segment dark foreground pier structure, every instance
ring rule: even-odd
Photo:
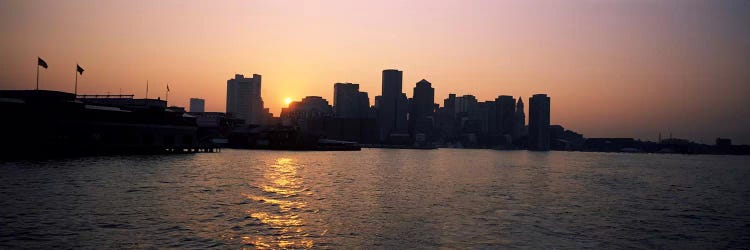
[[[214,152],[219,150],[216,145],[197,136],[198,129],[194,117],[178,110],[171,110],[166,107],[166,101],[155,99],[135,99],[130,95],[77,96],[71,93],[42,90],[2,90],[0,94],[0,111],[4,118],[0,125],[0,158],[36,158],[112,154],[150,154]]]

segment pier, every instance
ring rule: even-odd
[[[168,147],[164,148],[164,153],[183,154],[206,153],[216,153],[221,152],[221,148],[219,146],[215,145],[202,145],[198,146],[176,147]]]

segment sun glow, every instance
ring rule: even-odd
[[[284,103],[286,107],[287,106],[292,102],[292,99],[288,97],[284,99]]]

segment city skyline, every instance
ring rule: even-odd
[[[591,137],[633,137],[655,141],[659,132],[710,144],[717,137],[728,137],[739,143],[750,143],[750,112],[742,108],[747,103],[750,62],[745,59],[750,51],[750,37],[741,24],[748,22],[747,2],[729,1],[718,3],[670,1],[656,3],[636,1],[586,2],[567,4],[560,2],[474,2],[465,6],[459,2],[408,2],[403,10],[390,6],[394,4],[323,2],[317,3],[260,2],[210,4],[199,2],[115,2],[89,4],[85,2],[3,1],[0,29],[10,38],[2,42],[3,61],[0,70],[0,84],[6,89],[34,89],[36,56],[41,56],[50,66],[40,74],[40,88],[73,92],[76,62],[87,70],[78,80],[78,92],[82,94],[120,93],[144,96],[146,81],[150,82],[150,97],[165,97],[164,89],[170,85],[170,104],[187,107],[190,97],[206,99],[206,111],[223,111],[226,80],[235,74],[259,74],[264,76],[263,99],[274,115],[279,116],[285,98],[299,100],[306,96],[320,96],[333,103],[333,84],[339,82],[360,83],[360,91],[369,93],[371,106],[379,93],[381,69],[395,68],[404,71],[402,92],[410,96],[415,83],[424,78],[432,84],[438,105],[450,93],[475,95],[479,101],[493,100],[500,95],[528,98],[539,92],[555,97],[550,124],[561,124]],[[348,23],[343,22],[370,8],[384,13]],[[532,15],[535,10],[545,13],[545,17]],[[560,19],[573,21],[555,25]],[[454,14],[465,21],[453,21]],[[177,12],[165,17],[166,10]],[[220,17],[215,13],[227,13],[227,17]]]

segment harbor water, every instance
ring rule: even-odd
[[[750,156],[730,156],[507,151],[455,149],[421,150],[385,149],[366,149],[356,152],[302,152],[224,149],[219,153],[141,156],[109,156],[37,161],[0,161],[0,248],[252,248],[547,248],[568,249],[591,248],[748,248],[750,240]]]

